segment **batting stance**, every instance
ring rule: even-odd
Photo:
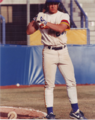
[[[27,33],[28,35],[33,33],[37,30],[39,29],[42,35],[42,43],[44,44],[43,55],[43,68],[45,80],[45,101],[47,109],[47,116],[45,116],[49,119],[55,119],[55,115],[53,113],[53,92],[55,85],[55,76],[57,67],[57,65],[59,69],[65,80],[67,88],[67,91],[70,103],[71,103],[72,110],[70,113],[70,117],[72,118],[81,119],[85,119],[85,118],[82,112],[79,110],[77,97],[76,84],[74,73],[74,71],[72,63],[68,53],[68,49],[66,43],[67,43],[66,30],[69,30],[70,28],[70,24],[69,15],[60,11],[59,12],[59,8],[60,4],[62,4],[60,0],[46,0],[46,5],[45,3],[46,9],[47,10],[44,14],[43,12],[38,13],[38,14],[28,26],[27,29]]]

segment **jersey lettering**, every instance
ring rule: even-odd
[[[42,41],[43,44],[47,45],[51,45],[58,46],[56,45],[60,46],[67,42],[67,40],[66,31],[65,31],[61,33],[58,31],[53,30],[53,29],[48,28],[46,29],[40,29],[41,32],[43,37],[41,41]],[[40,19],[42,19],[40,21],[44,22],[45,19],[46,21],[51,23],[54,24],[62,24],[66,23],[66,26],[68,22],[68,27],[70,23],[69,22],[69,15],[65,13],[58,11],[57,13],[53,14],[49,14],[48,12],[44,13],[45,17],[44,16],[44,21],[41,17]]]
[[[41,16],[40,19],[41,22],[45,21]]]
[[[49,29],[48,32],[48,34],[53,36],[54,34],[56,37],[60,37],[59,36],[64,34],[66,32],[59,33],[61,32],[57,32],[51,29]]]
[[[66,32],[59,33],[61,32],[56,32],[56,36],[59,37],[59,36],[64,34]]]

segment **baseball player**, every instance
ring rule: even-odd
[[[60,0],[46,0],[46,4],[45,5],[46,9],[45,10],[44,9],[45,13],[42,12],[38,13],[38,14],[28,26],[27,29],[27,33],[28,35],[33,33],[37,30],[39,29],[42,35],[42,43],[44,44],[43,55],[43,67],[45,82],[45,102],[47,110],[47,119],[55,119],[55,116],[53,112],[53,92],[55,85],[55,76],[57,67],[57,65],[61,73],[65,80],[67,88],[67,91],[70,103],[71,103],[72,111],[70,112],[70,116],[71,118],[80,119],[85,119],[85,118],[82,112],[79,110],[77,97],[76,84],[74,73],[73,65],[70,58],[68,51],[67,44],[66,46],[67,40],[66,31],[70,29],[70,24],[69,15],[60,11],[59,12],[59,8],[60,4],[62,4]]]

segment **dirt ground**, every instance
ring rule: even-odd
[[[35,87],[17,88],[0,89],[0,106],[7,106],[27,108],[32,109],[39,110],[43,112],[46,112],[46,109],[44,103],[44,89],[43,85],[42,87],[37,86]],[[91,119],[95,119],[95,85],[80,85],[82,86],[77,86],[78,95],[78,99],[79,107],[82,112],[84,112],[86,118]],[[55,114],[57,119],[70,119],[69,116],[70,110],[71,112],[71,107],[67,94],[66,90],[66,86],[56,86],[54,90],[54,114]]]

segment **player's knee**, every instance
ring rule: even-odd
[[[52,82],[53,83],[49,82],[45,82],[45,88],[46,88],[50,89],[55,87],[55,84]]]
[[[46,85],[43,87],[50,89],[55,87],[54,83],[53,85]]]
[[[66,86],[69,87],[76,87],[76,83],[75,79],[73,80],[74,79],[66,81]]]

